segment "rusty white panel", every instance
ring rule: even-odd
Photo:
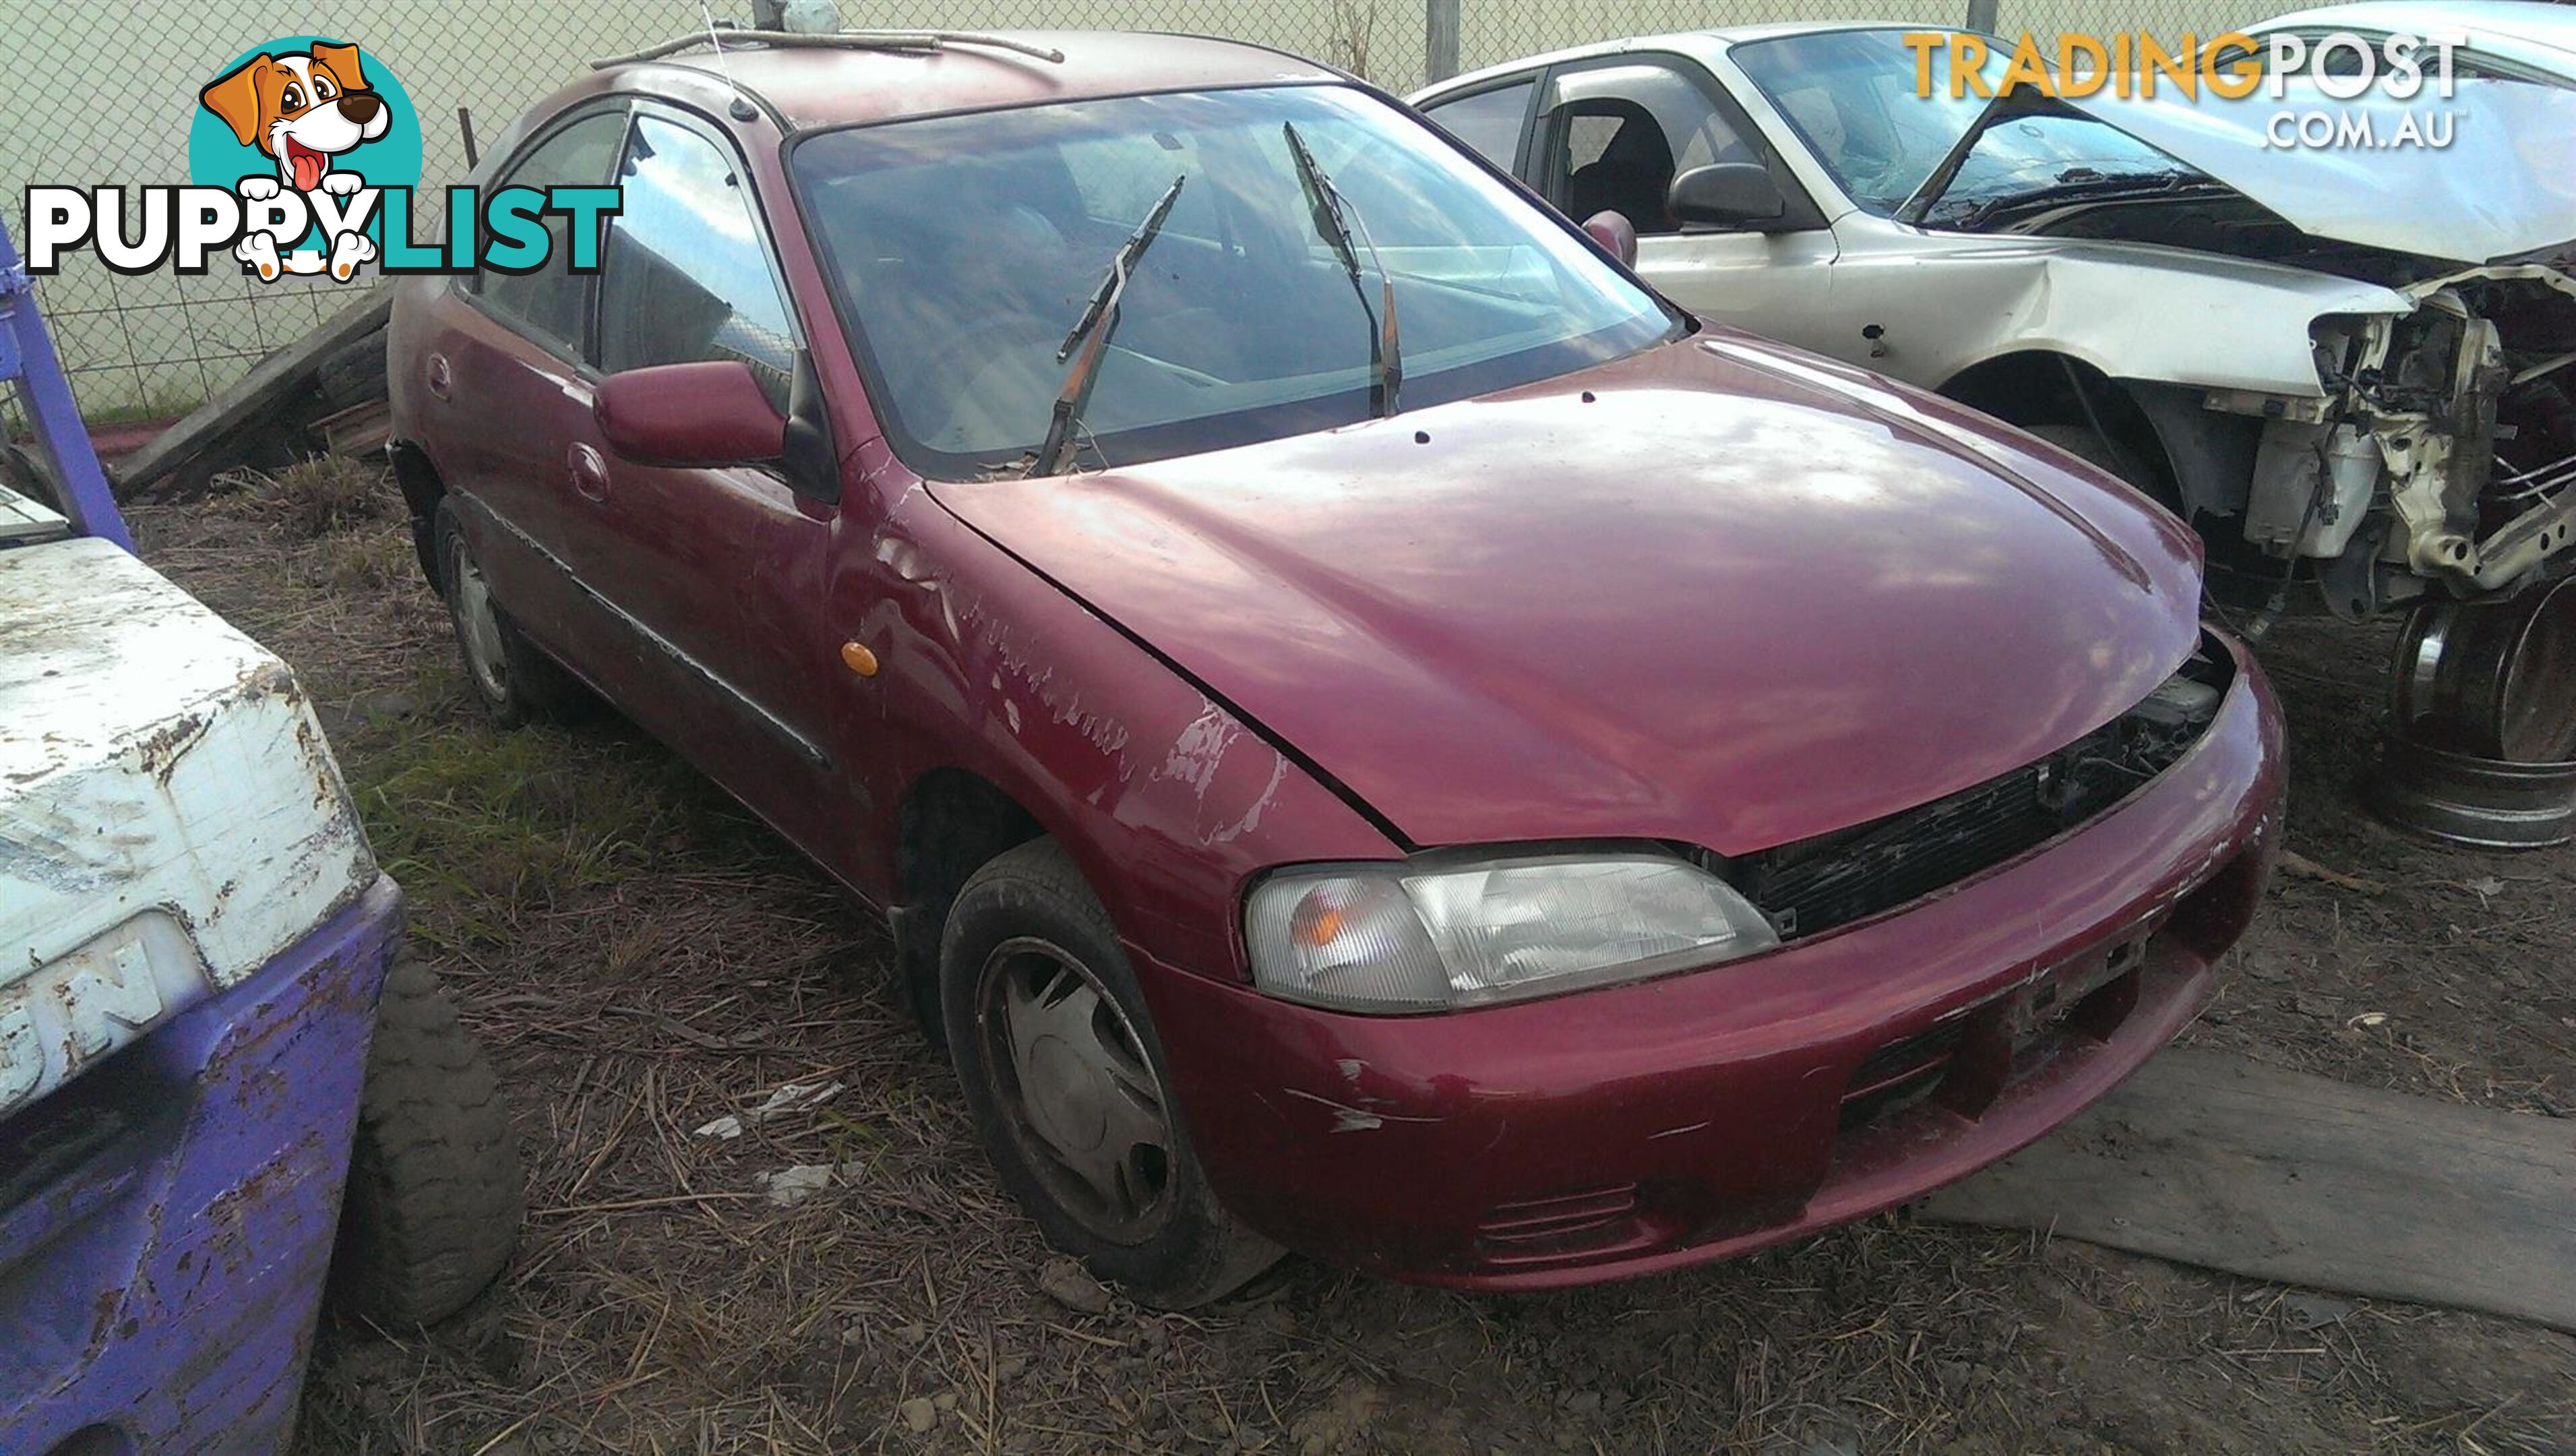
[[[362,830],[308,704],[285,664],[134,558],[101,541],[80,539],[0,551],[0,1113],[45,1091],[205,993],[238,982],[363,892],[377,875]]]
[[[65,518],[47,507],[4,486],[0,486],[0,545],[41,535],[49,535],[62,531],[67,524]]]

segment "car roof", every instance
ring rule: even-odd
[[[650,91],[650,68],[677,66],[751,92],[797,130],[927,115],[1139,93],[1348,79],[1330,67],[1256,45],[1194,36],[1124,32],[1031,30],[980,32],[1064,57],[1056,62],[998,47],[950,41],[934,49],[866,45],[771,48],[748,41],[726,46],[721,59],[710,49],[612,68],[623,85]]]
[[[1961,29],[1954,24],[1932,21],[1875,20],[1825,23],[1782,22],[1670,32],[1613,39],[1521,57],[1462,74],[1415,92],[1416,97],[1462,89],[1499,76],[1525,72],[1539,67],[1620,54],[1657,51],[1704,54],[1746,44],[1788,36],[1861,31],[1949,32]]]

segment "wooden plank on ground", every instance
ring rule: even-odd
[[[340,410],[314,422],[308,429],[320,438],[326,450],[331,454],[352,457],[368,456],[380,451],[390,438],[389,401],[379,398]]]
[[[1935,1195],[1917,1211],[1934,1219],[2032,1229],[2277,1282],[2509,1315],[2576,1332],[2576,1121],[2497,1112],[2334,1082],[2214,1052],[2175,1050],[2162,1054],[2096,1107],[2018,1156]]]
[[[265,424],[301,385],[308,388],[315,369],[334,351],[385,324],[390,314],[391,284],[379,283],[301,338],[269,354],[240,379],[121,462],[115,472],[117,494],[123,498],[148,490],[158,481],[244,430]]]

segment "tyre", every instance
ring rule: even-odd
[[[452,496],[439,499],[434,520],[435,547],[442,586],[469,685],[496,725],[511,729],[542,718],[568,716],[587,699],[578,682],[522,634],[495,599],[463,533]]]
[[[2106,439],[2086,424],[2045,424],[2022,427],[2030,434],[2134,487],[2171,511],[2179,512],[2179,501],[2171,486],[2150,463],[2116,440]]]
[[[1160,1043],[1106,912],[1057,842],[1041,837],[1001,854],[973,874],[951,907],[941,945],[942,1012],[949,1046],[983,1144],[1005,1184],[1049,1240],[1143,1303],[1173,1310],[1203,1305],[1236,1289],[1275,1261],[1282,1251],[1228,1213],[1213,1196],[1178,1113]]]
[[[336,1312],[388,1328],[411,1328],[435,1322],[461,1309],[497,1275],[514,1249],[524,1206],[522,1174],[496,1075],[424,964],[407,951],[397,951],[380,999],[344,1196],[329,1299]]]
[[[42,458],[32,450],[17,445],[0,443],[0,485],[59,514],[69,514],[64,495]]]
[[[388,397],[387,332],[380,327],[326,355],[316,371],[319,391],[335,411]]]

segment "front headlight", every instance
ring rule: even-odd
[[[1450,1009],[1549,994],[1709,964],[1773,947],[1778,939],[1754,906],[1715,876],[1682,860],[1646,854],[1568,855],[1520,856],[1477,863],[1372,863],[1301,867],[1276,874],[1254,887],[1246,904],[1246,936],[1255,982],[1267,993],[1324,1008],[1383,1013]]]

